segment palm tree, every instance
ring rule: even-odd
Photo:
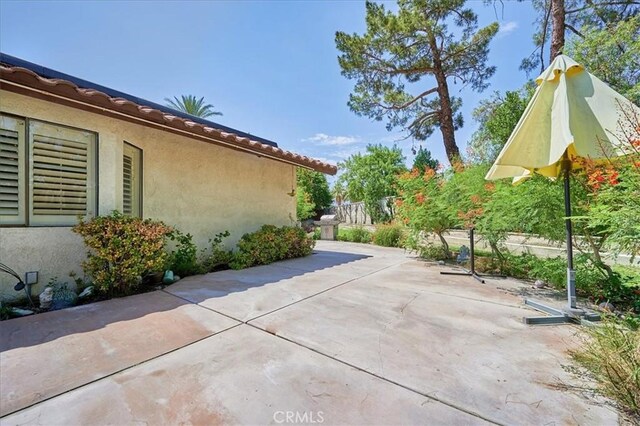
[[[180,99],[175,95],[173,99],[165,98],[166,106],[186,113],[198,117],[205,118],[217,115],[219,116],[224,115],[220,112],[213,110],[214,106],[211,104],[205,104],[204,97],[198,99],[193,95],[181,95]]]

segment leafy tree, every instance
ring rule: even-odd
[[[437,170],[439,167],[439,163],[437,159],[432,158],[430,151],[420,146],[413,163],[412,169],[417,169],[420,173],[424,173],[426,170],[430,169]]]
[[[211,104],[205,104],[204,97],[198,99],[193,95],[182,95],[179,99],[178,97],[170,98],[165,98],[166,106],[186,113],[197,117],[206,118],[212,116],[219,116],[223,115],[222,113],[214,110],[214,106]]]
[[[525,110],[532,93],[526,93],[515,91],[508,91],[503,95],[496,91],[489,99],[483,100],[473,112],[474,119],[479,122],[480,127],[473,135],[469,145],[469,153],[472,161],[480,163],[484,162],[493,163],[500,151],[507,141]]]
[[[543,70],[545,66],[544,55],[549,44],[550,62],[564,50],[566,35],[584,38],[583,27],[600,30],[609,28],[618,22],[627,20],[640,12],[637,0],[533,0],[532,3],[538,14],[535,24],[536,30],[533,36],[533,40],[536,47],[532,54],[523,60],[521,68],[528,71],[538,69]],[[619,53],[623,53],[622,46]]]
[[[309,196],[310,200],[314,205],[315,213],[320,213],[325,209],[331,206],[333,198],[325,175],[322,173],[310,170],[299,168],[297,171],[297,187],[303,189]]]
[[[547,178],[536,175],[522,184],[513,186],[510,181],[485,182],[486,195],[482,207],[482,214],[477,218],[475,225],[477,232],[485,238],[491,245],[494,252],[500,256],[501,244],[509,232],[526,233],[542,237],[551,241],[561,242],[565,239],[564,219],[561,213],[564,207],[563,188],[561,180],[554,181]],[[574,211],[577,211],[577,202],[574,206]]]
[[[393,13],[382,5],[366,2],[366,14],[367,32],[362,35],[336,32],[336,46],[342,53],[338,58],[343,75],[357,82],[348,104],[354,113],[381,121],[386,118],[388,130],[401,126],[413,139],[426,140],[439,126],[448,159],[453,163],[460,155],[454,132],[464,124],[459,110],[463,100],[450,95],[449,86],[451,80],[470,86],[473,90],[482,91],[488,86],[487,80],[495,73],[495,67],[486,65],[490,44],[498,29],[497,22],[478,30],[476,13],[465,7],[465,0],[398,0],[399,12]]]
[[[621,21],[604,29],[591,26],[584,27],[581,31],[583,38],[577,37],[572,37],[567,46],[566,52],[577,61],[582,64],[592,73],[606,82],[613,88],[636,104],[640,104],[640,16],[635,16],[625,21]]]
[[[367,145],[366,154],[356,153],[338,165],[342,172],[338,180],[340,186],[346,189],[350,201],[364,201],[366,210],[374,222],[381,222],[389,219],[381,203],[384,198],[397,195],[396,187],[398,176],[401,172],[406,171],[404,164],[405,159],[400,149],[395,145],[391,148],[380,145]]]
[[[316,206],[311,199],[311,197],[307,191],[302,187],[298,186],[296,193],[296,214],[298,220],[305,220],[310,218],[314,216],[315,212]]]
[[[338,206],[342,204],[345,199],[347,199],[347,195],[346,190],[343,183],[339,180],[337,180],[334,184],[334,185],[332,189],[332,195],[336,202]]]

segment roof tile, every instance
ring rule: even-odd
[[[101,108],[106,108],[115,112],[136,118],[154,122],[158,124],[171,127],[180,130],[184,129],[195,136],[207,138],[214,136],[233,147],[233,146],[259,154],[265,155],[275,160],[285,160],[299,166],[313,169],[328,174],[335,174],[337,170],[336,166],[316,160],[244,137],[217,129],[143,105],[139,105],[126,99],[118,97],[112,97],[98,90],[81,88],[72,82],[62,79],[51,79],[45,78],[26,68],[0,65],[0,78],[5,81],[50,93]]]

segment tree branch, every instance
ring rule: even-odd
[[[437,92],[437,87],[436,87],[425,91],[420,94],[416,96],[412,99],[401,105],[394,105],[387,107],[383,105],[379,104],[377,105],[387,110],[401,110],[406,108],[411,105],[417,101],[430,94]]]
[[[576,29],[571,25],[567,23],[565,23],[565,28],[569,29],[570,30],[574,33],[580,37],[584,39],[585,37],[581,32]]]
[[[544,22],[542,33],[542,38],[540,48],[540,53],[541,71],[544,71],[544,47],[546,42],[546,38],[549,20],[551,12],[551,1],[549,0],[547,2],[547,8],[545,13]]]
[[[415,127],[418,127],[425,121],[429,118],[436,116],[440,114],[440,110],[435,110],[437,111],[431,111],[427,113],[422,114],[420,117],[413,121],[413,123],[407,128],[411,129]]]

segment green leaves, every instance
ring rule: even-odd
[[[71,229],[82,237],[89,251],[87,259],[83,264],[83,268],[86,274],[92,278],[95,285],[102,291],[111,293],[115,290],[118,294],[129,294],[139,285],[142,276],[148,273],[161,271],[166,263],[167,255],[164,249],[167,237],[172,233],[172,229],[159,221],[145,220],[134,217],[125,216],[115,210],[110,215],[95,217],[86,222],[82,220]]]
[[[617,91],[635,103],[640,105],[640,16],[636,16],[626,21],[618,22],[608,28],[602,29],[592,26],[588,26],[580,30],[584,37],[573,37],[567,45],[567,54],[587,68],[590,72],[610,85]]]
[[[417,169],[420,173],[424,173],[427,169],[431,169],[436,170],[439,168],[439,163],[437,159],[432,158],[430,151],[420,146],[413,163],[412,169]]]
[[[297,177],[297,181],[298,191],[304,191],[309,197],[309,202],[315,206],[311,208],[315,212],[321,211],[331,206],[333,198],[328,184],[326,176],[322,173],[306,169],[298,168],[296,173]]]
[[[387,217],[383,207],[380,203],[383,198],[396,195],[397,175],[405,170],[403,152],[395,145],[391,148],[381,145],[367,145],[366,154],[357,153],[353,155],[339,165],[341,174],[336,185],[346,189],[347,198],[353,202],[364,201],[367,212],[375,222],[386,221]]]
[[[305,188],[299,185],[296,191],[296,214],[298,220],[304,220],[313,217],[315,212],[316,205],[311,199],[310,195],[305,189]]]
[[[308,237],[302,228],[285,226],[279,228],[272,225],[263,225],[257,232],[244,234],[238,243],[238,250],[230,264],[233,269],[241,269],[253,266],[269,264],[281,260],[306,256],[312,253],[315,242],[312,238]]]
[[[493,163],[502,148],[505,144],[521,117],[532,95],[529,91],[508,91],[503,95],[497,91],[488,99],[481,101],[480,105],[474,109],[473,114],[475,120],[479,122],[480,127],[473,135],[469,147],[469,153],[472,161],[480,163]]]
[[[216,115],[219,116],[223,115],[222,113],[214,110],[214,106],[211,104],[205,104],[204,97],[198,99],[193,95],[183,95],[179,98],[174,96],[174,98],[165,98],[166,106],[186,113],[198,117],[205,118]]]

